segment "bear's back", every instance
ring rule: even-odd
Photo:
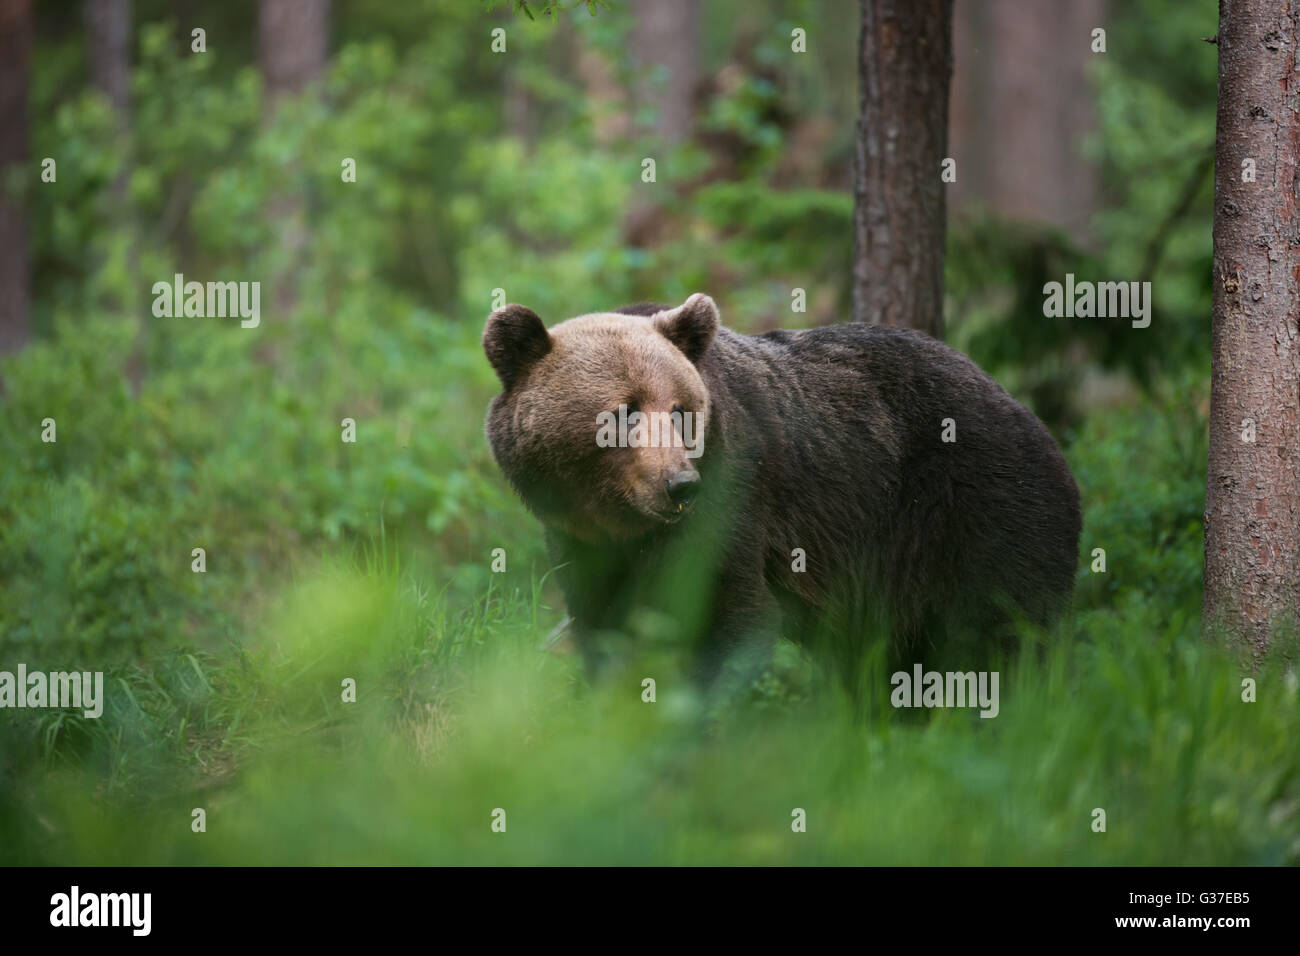
[[[871,561],[900,605],[927,596],[955,609],[963,592],[1003,591],[1039,622],[1051,620],[1072,588],[1080,526],[1078,491],[1061,452],[1046,427],[965,355],[917,331],[890,327],[850,324],[748,336],[721,330],[711,371],[743,411],[731,415],[748,434],[750,446],[765,450],[755,487],[774,502],[798,502],[778,519],[778,550],[816,539],[833,557],[832,568]]]

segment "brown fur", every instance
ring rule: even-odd
[[[714,301],[697,293],[675,310],[650,305],[574,318],[547,331],[532,311],[511,305],[489,317],[483,345],[504,386],[488,412],[487,436],[503,472],[544,525],[581,646],[592,666],[601,660],[607,634],[626,633],[630,613],[647,607],[670,619],[697,649],[701,675],[711,679],[728,653],[767,644],[782,623],[788,636],[809,645],[852,683],[869,648],[881,637],[896,661],[913,655],[931,667],[940,653],[953,652],[964,670],[981,647],[1001,646],[1014,614],[1045,627],[1058,617],[1072,591],[1080,523],[1077,489],[1059,450],[1041,423],[963,355],[919,333],[860,324],[744,337],[720,326]],[[703,455],[687,463],[680,448],[597,448],[595,415],[632,400],[648,411],[682,407],[706,415]],[[665,492],[665,478],[692,465],[701,477],[693,508],[674,511]],[[940,442],[944,418],[956,419],[958,441]],[[794,548],[806,553],[806,572],[791,568]]]
[[[708,393],[693,363],[667,339],[671,317],[656,324],[648,317],[601,312],[566,320],[549,331],[550,347],[520,370],[508,411],[497,419],[494,450],[511,462],[528,462],[525,475],[507,468],[507,474],[543,520],[582,540],[629,539],[677,518],[663,491],[668,476],[691,467],[684,447],[597,448],[595,441],[597,415],[626,403],[645,412],[669,413],[678,406],[708,421]],[[509,306],[510,329],[490,323],[484,341],[489,355],[503,351],[502,337],[515,333],[521,306]],[[683,343],[700,353],[709,343],[690,343],[681,332]],[[542,475],[548,487],[538,488]]]

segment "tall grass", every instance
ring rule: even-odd
[[[746,699],[710,716],[668,659],[641,659],[595,688],[584,685],[573,656],[545,651],[533,616],[547,613],[532,589],[487,589],[465,608],[451,604],[426,571],[400,570],[376,551],[349,562],[327,562],[281,595],[250,645],[231,655],[180,655],[159,673],[125,672],[110,734],[84,728],[81,753],[25,778],[5,802],[4,862],[188,864],[489,863],[1272,864],[1300,862],[1300,693],[1280,654],[1257,672],[1245,671],[1236,657],[1170,630],[1137,636],[1150,621],[1060,642],[1042,656],[1024,654],[1003,677],[1001,713],[987,721],[970,711],[934,710],[924,720],[857,722],[837,697],[784,696],[809,665],[787,646],[779,667]],[[642,701],[641,675],[658,679],[655,703]],[[1242,677],[1258,681],[1257,702],[1242,702]],[[340,700],[344,677],[356,680],[357,703]],[[206,811],[206,833],[191,830],[194,808]],[[806,811],[807,833],[791,830],[795,808]],[[1106,832],[1093,831],[1096,809],[1105,810]],[[491,829],[497,809],[505,812],[505,833]],[[131,784],[113,776],[123,766],[137,777]]]
[[[0,666],[106,668],[107,706],[97,721],[71,711],[0,710],[0,861],[8,863],[1300,863],[1300,707],[1287,647],[1257,669],[1200,635],[1200,503],[1205,479],[1203,394],[1183,386],[1092,415],[1067,449],[1087,505],[1075,612],[1057,641],[1008,665],[997,718],[938,710],[861,722],[790,643],[746,694],[718,708],[696,697],[671,646],[652,642],[594,687],[583,678],[575,656],[542,646],[562,612],[538,546],[540,531],[506,492],[483,453],[478,411],[492,383],[446,382],[425,404],[456,409],[412,433],[412,449],[401,449],[393,414],[378,412],[362,423],[371,443],[339,448],[334,416],[320,422],[330,386],[304,377],[292,408],[252,401],[214,369],[164,376],[85,434],[99,385],[65,394],[59,446],[38,447],[29,426],[49,383],[67,383],[66,361],[116,363],[122,349],[82,350],[37,350],[16,377],[0,428],[22,453],[0,470],[0,567],[10,588],[0,601]],[[263,467],[241,466],[222,436],[260,432],[280,442],[305,434],[332,466],[301,472],[277,450]],[[202,382],[221,390],[228,418],[169,412],[152,388],[186,402]],[[404,403],[428,386],[419,361],[395,365],[386,386]],[[440,328],[444,350],[478,354],[475,329]],[[370,535],[331,531],[331,508],[368,523]],[[209,574],[191,574],[187,554],[196,540],[208,543]],[[151,601],[148,644],[130,643],[136,612]],[[87,622],[102,622],[103,660],[78,635]],[[501,545],[510,553],[508,572],[490,573],[490,549]],[[157,431],[148,463],[129,451]],[[791,830],[795,809],[807,812],[807,833]],[[1107,550],[1107,571],[1094,573],[1094,548]],[[642,701],[644,678],[656,680],[656,702]],[[1243,701],[1243,679],[1257,681],[1256,701]],[[194,809],[206,811],[206,832],[192,830]],[[344,679],[355,681],[356,703],[343,701]],[[492,831],[495,809],[505,810],[505,833]]]

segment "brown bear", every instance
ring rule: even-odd
[[[767,648],[778,632],[808,647],[838,670],[857,697],[871,648],[882,647],[891,668],[912,659],[929,665],[945,654],[964,670],[981,648],[1006,645],[1018,617],[1046,629],[1058,618],[1072,594],[1080,529],[1079,493],[1063,456],[1044,425],[963,354],[916,331],[856,324],[746,336],[722,327],[714,300],[698,292],[676,308],[642,305],[568,319],[549,329],[526,307],[510,304],[489,316],[482,345],[504,388],[487,413],[486,434],[503,473],[544,526],[579,646],[591,671],[629,630],[630,614],[650,609],[694,647],[698,675],[709,684],[733,653]],[[662,427],[635,428],[636,413]]]

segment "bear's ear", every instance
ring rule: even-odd
[[[698,363],[714,340],[720,321],[718,309],[712,298],[702,293],[694,293],[681,306],[661,313],[655,320],[655,327],[677,347],[693,363]]]
[[[510,304],[492,313],[487,321],[482,340],[485,353],[505,388],[509,389],[521,374],[551,350],[551,339],[540,318],[531,310],[521,305]]]

